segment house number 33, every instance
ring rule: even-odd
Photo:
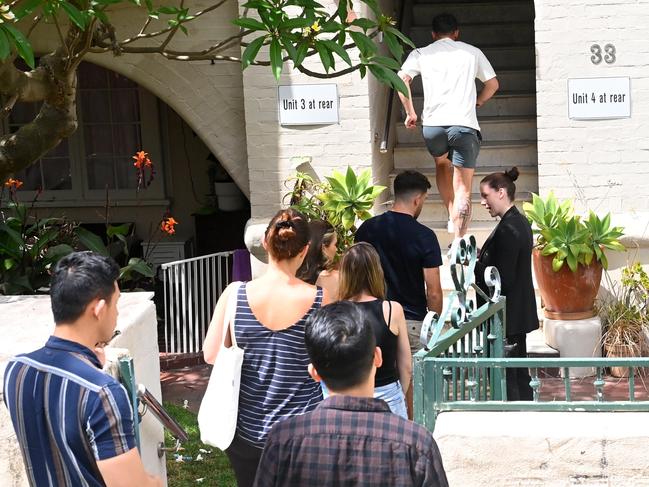
[[[604,46],[603,50],[599,44],[595,44],[591,45],[590,50],[592,54],[591,58],[591,62],[596,65],[600,64],[603,60],[608,64],[614,64],[616,61],[616,47],[612,44],[609,43]]]

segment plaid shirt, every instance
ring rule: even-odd
[[[313,412],[287,419],[276,424],[269,434],[257,472],[255,487],[316,485],[323,486],[448,486],[439,451],[433,437],[425,428],[392,413],[383,400],[345,396],[329,396]]]

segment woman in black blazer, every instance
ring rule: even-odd
[[[495,266],[500,274],[502,295],[506,296],[506,336],[508,344],[514,346],[508,356],[515,357],[527,357],[526,334],[538,328],[539,324],[532,278],[531,261],[533,238],[529,222],[518,210],[514,204],[515,192],[516,188],[514,182],[518,177],[520,171],[515,167],[507,171],[489,174],[480,182],[481,203],[489,212],[492,217],[499,217],[500,221],[483,245],[479,255],[476,267],[476,283],[486,291],[484,280],[484,269],[488,266]],[[528,369],[507,369],[507,392],[508,400],[532,400],[533,396]]]

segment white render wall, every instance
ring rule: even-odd
[[[588,208],[602,212],[633,214],[649,210],[649,46],[646,27],[649,23],[649,0],[535,0],[535,8],[539,173],[539,186],[542,196],[553,190],[559,198],[573,198],[579,211]],[[567,92],[567,79],[590,77],[631,77],[631,119],[577,121],[568,119]],[[590,46],[596,43],[603,47],[607,43],[615,44],[617,60],[614,64],[592,64]]]
[[[374,175],[374,181],[387,177],[385,166],[378,154],[379,139],[382,134],[385,111],[370,110],[370,105],[383,104],[388,92],[382,87],[372,87],[369,74],[362,80],[358,71],[335,79],[318,79],[310,78],[293,69],[289,63],[285,63],[283,73],[278,84],[268,66],[251,66],[244,71],[243,79],[251,210],[253,220],[264,224],[282,205],[282,196],[288,191],[283,183],[287,177],[295,172],[296,158],[311,158],[311,165],[319,177],[328,176],[334,169],[345,170],[348,165],[355,169],[372,168],[375,157],[380,168]],[[280,126],[278,118],[278,85],[332,83],[338,85],[340,123],[329,125],[297,126]],[[324,72],[317,55],[305,61],[305,66],[313,71]],[[363,16],[369,15],[364,4],[355,3],[358,13]],[[322,2],[329,12],[335,10],[337,2],[327,1]],[[336,65],[340,70],[348,66],[336,56]],[[268,59],[267,50],[262,50],[258,59]],[[352,61],[358,60],[358,53],[355,49],[351,54]]]

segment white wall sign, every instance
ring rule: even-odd
[[[568,80],[568,103],[570,119],[604,119],[627,118],[631,117],[630,77],[611,77],[609,78],[581,78]]]
[[[278,102],[279,120],[281,125],[305,125],[334,124],[339,122],[339,102],[336,84],[311,84],[309,85],[290,85],[278,87]]]

